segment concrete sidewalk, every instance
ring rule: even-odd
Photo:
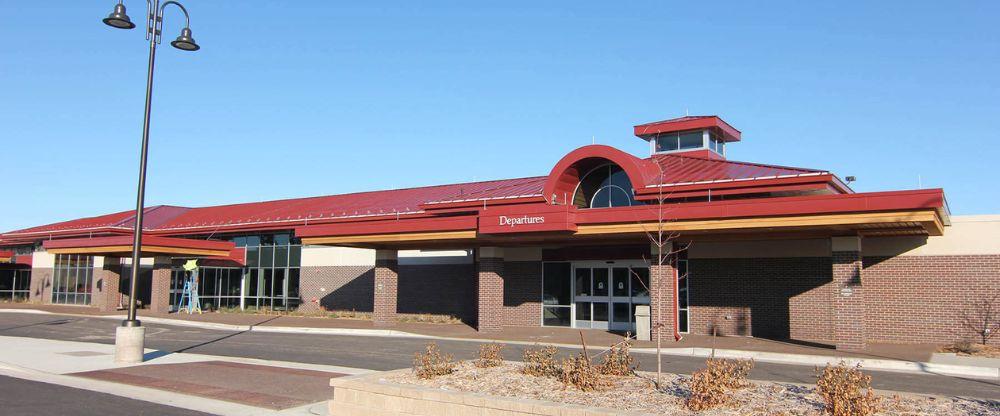
[[[146,349],[146,362],[134,366],[113,363],[113,345],[42,339],[0,336],[0,374],[13,377],[99,392],[181,408],[222,415],[304,415],[325,414],[325,404],[329,391],[329,378],[352,374],[363,374],[371,371],[344,367],[180,353],[168,353]]]
[[[400,323],[395,331],[372,328],[370,321],[277,315],[207,313],[199,315],[173,314],[140,317],[144,322],[218,330],[387,337],[403,337],[473,342],[493,341],[521,345],[547,344],[567,348],[580,348],[581,335],[590,347],[606,346],[619,342],[622,336],[604,331],[545,327],[523,327],[505,328],[501,333],[481,334],[466,325]],[[852,365],[859,364],[865,369],[918,374],[933,374],[993,380],[1000,380],[1000,368],[990,362],[957,359],[933,354],[934,345],[920,345],[874,344],[865,352],[846,353],[823,346],[744,337],[710,337],[690,335],[681,341],[664,344],[663,354],[677,356],[708,357],[712,355],[725,358],[750,358],[762,362],[810,366],[822,366],[844,362]],[[47,305],[32,305],[39,308],[24,307],[0,309],[0,312],[12,312],[69,315],[121,320],[125,316],[114,314],[96,314],[89,307],[63,307],[57,312]],[[634,342],[633,352],[638,353],[655,353],[652,342]],[[82,313],[65,313],[68,308]]]

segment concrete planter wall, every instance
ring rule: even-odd
[[[334,398],[328,402],[330,416],[448,416],[452,415],[509,416],[521,415],[576,416],[644,415],[642,413],[632,413],[536,400],[491,396],[486,394],[451,391],[385,381],[389,374],[412,371],[405,369],[389,372],[375,373],[331,379],[330,385],[334,388]]]

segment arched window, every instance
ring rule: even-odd
[[[584,175],[573,196],[573,204],[580,208],[601,208],[634,205],[633,190],[631,183],[626,173],[618,166],[611,163],[597,167]]]

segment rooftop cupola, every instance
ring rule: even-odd
[[[634,126],[634,134],[639,137],[649,142],[651,155],[660,154],[673,154],[677,153],[689,156],[713,159],[725,159],[727,143],[740,141],[741,133],[717,116],[686,116],[673,119],[643,124]]]

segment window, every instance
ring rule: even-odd
[[[29,293],[30,279],[31,269],[10,269],[8,270],[0,270],[0,301],[10,301],[14,302],[25,301],[29,298]]]
[[[722,154],[722,142],[713,133],[707,143],[707,145],[704,138],[705,130],[696,130],[698,131],[674,132],[657,134],[654,139],[655,147],[655,152],[669,152],[681,150],[703,149],[707,148]]]
[[[70,255],[56,255],[52,291],[52,303],[86,305],[91,303],[92,282],[94,265],[92,256]]]
[[[244,308],[276,309],[287,310],[296,308],[300,302],[299,295],[301,252],[301,245],[290,234],[283,233],[269,235],[237,237],[233,240],[238,244],[243,243],[247,249],[247,267],[242,270],[244,293]],[[224,287],[232,289],[240,286],[239,277],[233,277],[238,272],[231,270]],[[220,296],[219,303],[227,304],[225,299]]]
[[[611,163],[597,167],[584,175],[574,194],[573,200],[575,205],[580,208],[592,208],[630,206],[636,203],[633,197],[633,189],[627,174],[618,166]]]
[[[679,332],[685,333],[689,332],[689,285],[688,260],[677,260],[678,286],[678,306],[679,312],[678,316],[679,322]]]
[[[237,246],[246,248],[246,267],[215,267],[203,266],[199,268],[199,296],[204,310],[221,308],[266,309],[290,310],[295,308],[301,303],[299,291],[300,280],[301,246],[297,240],[287,233],[266,235],[238,236],[230,238]],[[188,274],[182,270],[176,269],[173,287],[172,304],[176,306],[183,288],[183,282]]]
[[[543,264],[542,322],[543,326],[571,326],[571,304],[572,298],[571,293],[571,263],[559,262],[548,262]]]

